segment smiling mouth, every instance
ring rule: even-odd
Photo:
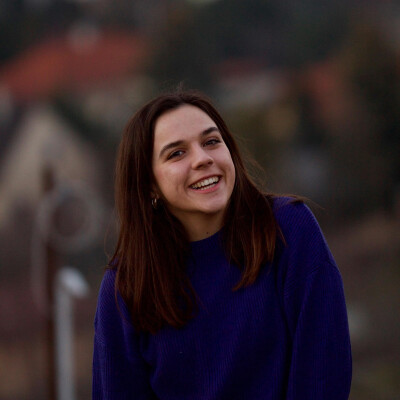
[[[211,188],[217,184],[220,180],[220,177],[214,176],[215,177],[211,177],[198,182],[190,186],[192,189],[199,190],[203,190]]]

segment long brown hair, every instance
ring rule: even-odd
[[[241,279],[234,290],[254,283],[262,266],[273,259],[278,229],[272,210],[272,195],[266,194],[259,190],[247,173],[236,143],[222,118],[208,99],[199,92],[180,91],[161,95],[151,101],[134,114],[125,128],[118,152],[116,167],[116,177],[115,194],[120,226],[119,238],[111,264],[116,270],[116,289],[121,295],[129,308],[134,326],[139,331],[155,333],[165,324],[180,328],[193,316],[196,308],[196,297],[186,273],[186,259],[190,250],[189,240],[182,224],[164,206],[156,210],[151,205],[152,184],[155,180],[152,169],[152,160],[155,124],[158,117],[169,110],[175,109],[185,104],[196,106],[207,114],[216,124],[231,155],[236,173],[235,185],[224,216],[223,242],[227,258],[243,270]]]

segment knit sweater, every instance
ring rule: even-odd
[[[196,400],[346,400],[349,396],[352,369],[351,350],[345,301],[341,276],[314,216],[305,204],[292,204],[285,198],[278,198],[274,203],[274,213],[285,239],[285,245],[279,240],[273,262],[263,267],[256,282],[250,286],[232,291],[242,275],[240,269],[227,261],[220,242],[221,232],[206,239],[191,243],[191,253],[188,265],[188,273],[199,300],[199,313],[182,328],[177,329],[167,326],[154,335],[136,332],[131,323],[127,307],[119,296],[119,310],[115,303],[114,287],[115,272],[110,270],[105,273],[100,289],[95,320],[95,333],[93,367],[93,399],[121,400],[125,399]]]

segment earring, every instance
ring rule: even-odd
[[[158,199],[156,198],[152,198],[151,201],[152,206],[154,210],[157,210],[158,208]]]

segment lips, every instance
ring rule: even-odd
[[[193,189],[199,190],[203,190],[211,187],[216,185],[219,182],[220,178],[219,176],[210,176],[212,177],[205,178],[201,180],[190,186]]]

